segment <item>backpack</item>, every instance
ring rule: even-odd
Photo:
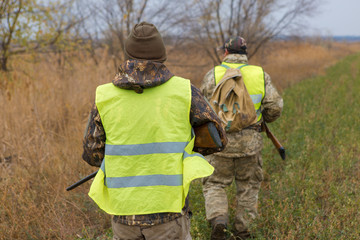
[[[223,124],[224,129],[228,132],[232,132],[239,131],[257,122],[257,117],[254,105],[252,100],[247,90],[243,80],[242,75],[239,69],[234,68],[230,68],[226,70],[224,75],[220,81],[216,86],[211,97],[210,102],[215,111],[221,120]]]

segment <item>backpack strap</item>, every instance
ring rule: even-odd
[[[221,104],[220,106],[221,110],[222,108],[224,112],[228,112],[228,108],[227,108],[226,104]]]

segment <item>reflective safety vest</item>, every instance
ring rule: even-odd
[[[96,91],[96,103],[106,135],[105,156],[100,168],[90,188],[89,195],[102,210],[113,215],[135,215],[165,212],[181,212],[192,180],[211,175],[214,169],[200,153],[193,153],[194,139],[190,118],[191,96],[191,86],[189,80],[174,76],[166,82],[156,87],[145,89],[143,93],[139,94],[134,91],[119,88],[110,83],[98,87]]]
[[[218,84],[228,68],[236,68],[240,69],[243,79],[246,88],[249,93],[254,105],[257,116],[257,121],[260,121],[262,117],[261,110],[261,102],[265,95],[265,85],[264,72],[262,68],[257,66],[250,65],[239,63],[232,63],[222,62],[222,64],[215,67],[214,73],[215,75],[215,84]]]

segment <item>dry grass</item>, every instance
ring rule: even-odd
[[[97,85],[108,80],[103,76],[108,76],[109,71],[104,63],[102,67],[96,68],[89,60],[75,61],[70,65],[59,66],[55,60],[57,56],[48,56],[38,59],[35,63],[32,58],[30,63],[20,60],[14,62],[13,69],[19,69],[7,76],[12,80],[7,87],[7,94],[1,94],[0,99],[2,112],[1,117],[1,150],[0,160],[6,157],[10,160],[2,165],[1,172],[0,235],[0,239],[67,239],[86,226],[95,226],[107,224],[105,219],[101,221],[99,214],[86,206],[90,203],[86,196],[86,189],[82,188],[70,193],[65,192],[65,186],[92,171],[81,159],[81,141],[89,109],[93,101],[93,91]]]
[[[78,53],[71,55],[23,56],[11,61],[12,73],[0,73],[1,88],[0,93],[0,213],[0,239],[73,239],[83,236],[93,238],[110,226],[109,217],[98,210],[86,194],[90,183],[88,183],[70,192],[64,190],[69,184],[94,171],[81,158],[83,133],[89,111],[94,100],[94,93],[97,85],[111,81],[114,74],[114,66],[105,53],[99,57],[100,65],[96,67],[92,60]],[[264,52],[250,60],[252,64],[261,64],[270,75],[278,88],[283,89],[307,77],[322,74],[327,67],[346,55],[360,50],[360,44],[279,42],[273,44]],[[175,49],[169,53],[168,66],[175,74],[191,79],[195,85],[199,86],[203,76],[212,66],[211,61],[202,53],[195,49]]]
[[[277,42],[273,44],[262,53],[259,54],[252,59],[252,64],[258,64],[262,66],[266,72],[270,74],[276,86],[281,90],[290,86],[302,80],[302,79],[324,74],[326,69],[331,66],[343,57],[352,53],[360,51],[360,43],[343,43],[317,40],[319,41],[307,42]]]

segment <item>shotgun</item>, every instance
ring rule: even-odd
[[[67,191],[69,191],[75,188],[91,179],[96,175],[98,171],[96,171],[91,174],[83,178],[77,182],[66,188]]]
[[[285,160],[286,155],[285,154],[285,149],[278,140],[273,134],[268,127],[264,121],[262,123],[262,127],[263,131],[265,131],[267,136],[272,142],[274,146],[275,146],[279,153],[282,159]]]

